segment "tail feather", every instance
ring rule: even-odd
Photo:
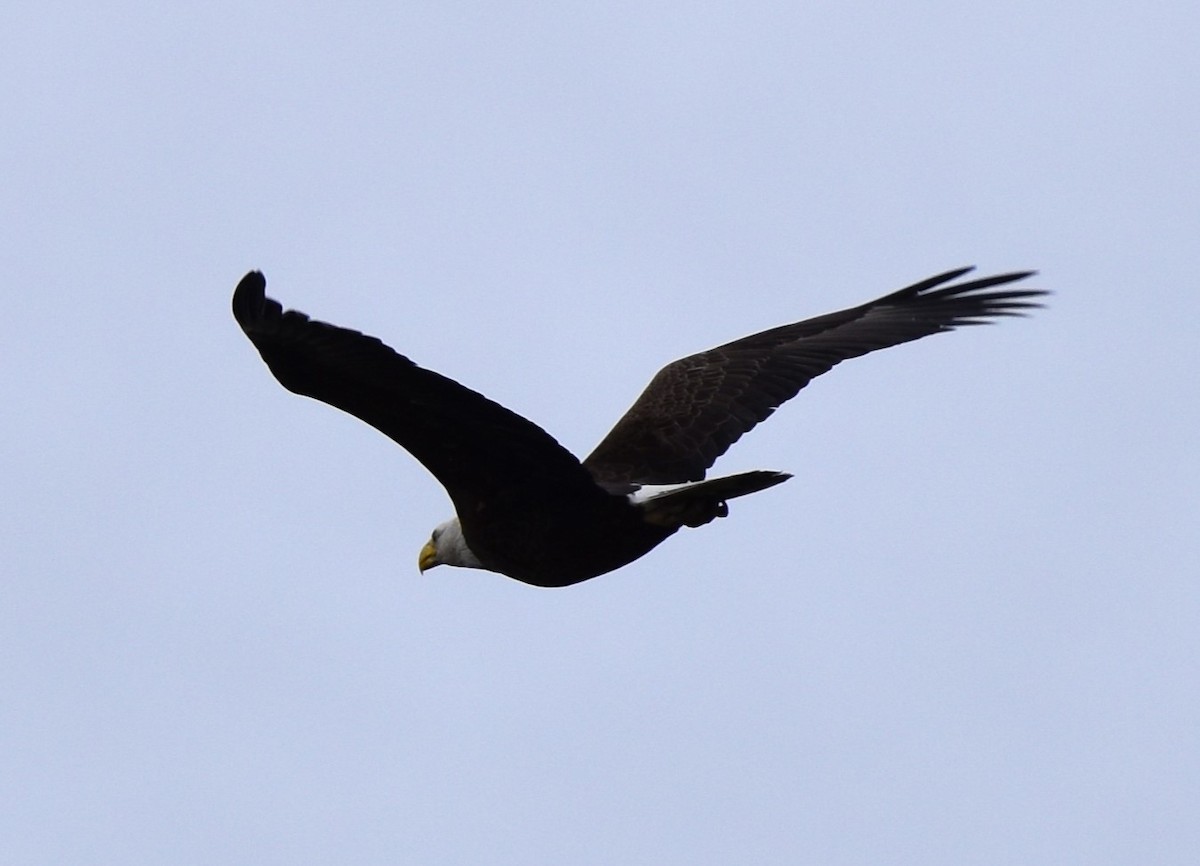
[[[642,502],[646,520],[657,525],[677,527],[681,526],[698,527],[728,514],[727,500],[757,492],[784,482],[793,476],[787,473],[763,470],[757,470],[731,476],[727,476],[686,485],[651,496]]]

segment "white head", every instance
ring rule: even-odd
[[[485,568],[468,546],[463,535],[460,520],[456,517],[441,524],[434,529],[430,539],[421,550],[418,563],[420,572],[442,564],[473,568]]]

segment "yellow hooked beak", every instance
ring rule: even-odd
[[[420,552],[418,562],[419,571],[423,573],[427,570],[441,564],[438,558],[436,548],[431,538],[423,547]]]

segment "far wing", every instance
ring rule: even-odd
[[[654,377],[643,393],[583,464],[600,483],[666,484],[704,479],[707,468],[736,441],[816,377],[844,360],[965,325],[984,324],[997,317],[1017,315],[1040,304],[1030,300],[1047,293],[1037,290],[988,290],[1029,277],[1033,272],[1008,273],[945,286],[973,269],[965,268],[938,275],[861,306],[761,332],[669,364]]]
[[[297,311],[283,311],[280,304],[265,296],[265,277],[253,271],[240,282],[233,296],[233,315],[281,384],[291,391],[325,402],[370,424],[405,448],[445,486],[461,516],[469,515],[498,497],[510,507],[522,496],[537,500],[545,492],[595,494],[599,491],[578,460],[537,425],[448,378],[422,368],[373,337],[317,321]]]

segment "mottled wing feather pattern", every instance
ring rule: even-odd
[[[1033,300],[1046,292],[1029,289],[987,290],[1029,277],[1033,272],[1008,273],[946,286],[972,269],[966,268],[935,276],[861,306],[774,328],[668,364],[655,376],[643,393],[583,464],[602,484],[665,484],[701,480],[712,463],[736,441],[811,381],[844,360],[961,326],[983,324],[998,317],[1019,315],[1038,304]]]
[[[597,487],[579,461],[537,425],[450,379],[420,367],[373,337],[314,320],[297,311],[283,311],[279,303],[265,296],[265,279],[254,271],[237,286],[233,301],[233,314],[279,382],[291,391],[325,402],[368,423],[404,447],[445,486],[461,514],[501,497],[510,508],[524,495],[532,506],[551,495],[558,496],[577,490],[593,496]]]

